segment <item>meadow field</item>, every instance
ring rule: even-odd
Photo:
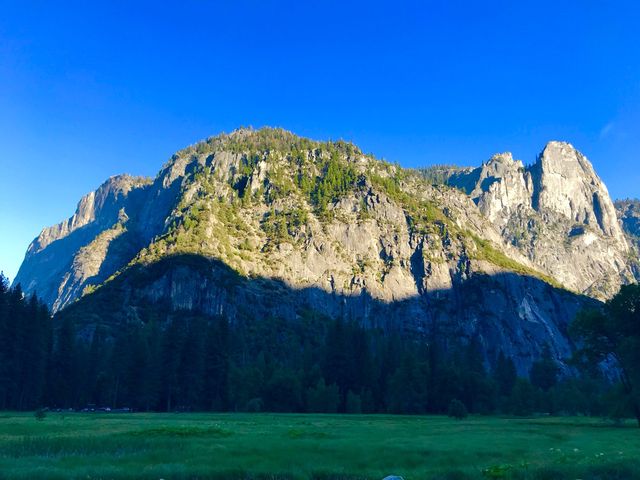
[[[443,479],[454,480],[492,478],[542,479],[640,479],[640,430],[631,423],[616,426],[604,420],[580,418],[532,418],[528,419],[473,417],[458,421],[444,417],[361,415],[225,414],[110,414],[50,413],[41,421],[26,413],[0,413],[0,478],[119,479],[131,478],[162,479],[210,478],[221,479],[380,479],[389,474],[401,475],[406,479]]]

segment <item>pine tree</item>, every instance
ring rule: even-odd
[[[500,351],[494,371],[494,376],[498,389],[498,393],[503,396],[509,396],[517,380],[517,374],[514,362],[511,358],[507,358],[502,351]]]
[[[337,385],[334,384],[327,386],[323,378],[321,378],[314,387],[309,388],[306,395],[307,399],[307,411],[314,413],[337,413],[340,402],[340,397]]]
[[[71,320],[65,317],[57,333],[52,361],[52,398],[54,405],[65,408],[77,406],[76,401],[75,388],[78,384],[75,334]]]
[[[559,369],[556,363],[552,358],[550,348],[545,344],[541,357],[538,361],[534,362],[530,371],[531,384],[547,393],[558,381]]]
[[[7,369],[8,373],[7,394],[7,403],[10,408],[16,409],[20,408],[22,387],[25,363],[25,327],[27,323],[26,312],[24,301],[24,295],[19,284],[10,290],[9,294],[7,328]]]
[[[301,410],[302,404],[302,399],[301,384],[297,373],[285,367],[279,367],[273,373],[266,385],[264,399],[265,409],[269,411],[280,412],[297,412]]]
[[[360,395],[356,394],[350,390],[347,395],[345,412],[352,414],[358,414],[362,413],[362,403]]]
[[[229,406],[229,384],[230,362],[230,338],[229,325],[226,319],[221,316],[208,323],[207,332],[205,339],[205,372],[203,388],[203,394],[205,403],[204,408],[215,410],[226,410]]]
[[[512,391],[509,403],[510,410],[514,415],[523,416],[527,416],[532,414],[535,406],[535,391],[528,379],[518,378]]]
[[[184,409],[190,410],[203,408],[202,404],[202,397],[205,373],[206,349],[206,338],[202,333],[205,329],[205,324],[203,319],[197,317],[189,319],[184,346],[182,352],[178,374],[181,394],[181,403]]]
[[[418,414],[426,412],[428,400],[427,391],[428,368],[426,364],[418,360],[413,349],[408,349],[405,353],[401,364],[389,381],[388,402],[390,413],[403,413]]]
[[[178,320],[173,319],[163,332],[161,354],[162,362],[162,375],[161,379],[163,403],[163,408],[167,411],[171,411],[179,404],[180,388],[179,369],[185,337],[184,325]]]
[[[4,410],[8,408],[8,397],[10,377],[10,366],[11,362],[10,355],[10,351],[12,340],[10,336],[9,319],[9,283],[7,278],[0,272],[0,409]]]
[[[30,298],[27,304],[23,306],[23,318],[20,330],[20,357],[16,360],[19,368],[18,379],[18,402],[17,406],[18,410],[32,409],[40,405],[45,386],[48,359],[47,350],[49,332],[48,312],[42,308],[38,299],[34,294]]]

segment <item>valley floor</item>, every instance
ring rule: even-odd
[[[618,427],[599,419],[571,418],[551,418],[519,419],[488,417],[474,417],[459,421],[443,417],[360,415],[231,414],[72,414],[49,413],[43,421],[37,421],[31,413],[0,413],[0,478],[34,478],[119,479],[123,478],[310,479],[380,479],[390,474],[402,475],[405,479],[442,479],[457,480],[483,478],[554,479],[640,479],[640,430],[630,422]]]

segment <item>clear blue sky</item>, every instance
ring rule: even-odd
[[[550,139],[569,140],[592,160],[614,197],[640,196],[640,8],[637,2],[564,1],[392,2],[273,1],[87,2],[0,2],[0,268],[12,278],[31,239],[44,227],[72,215],[78,199],[114,173],[153,175],[173,152],[204,137],[244,125],[276,125],[316,139],[341,138],[354,141],[366,151],[407,166],[449,163],[476,165],[495,152],[510,151],[528,164]]]

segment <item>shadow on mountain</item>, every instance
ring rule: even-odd
[[[35,293],[50,307],[54,306],[53,301],[59,297],[60,304],[64,306],[68,303],[69,299],[81,294],[83,289],[88,285],[99,285],[116,272],[120,266],[128,264],[144,244],[144,241],[137,232],[125,230],[108,242],[99,270],[96,274],[88,277],[72,275],[65,279],[65,274],[70,271],[80,273],[91,267],[93,262],[89,261],[85,266],[81,266],[79,253],[93,242],[99,235],[107,230],[116,226],[116,221],[111,225],[103,225],[94,221],[75,230],[66,236],[54,241],[41,251],[26,259],[16,277],[14,284],[23,282],[23,278],[35,278],[40,281],[34,285],[22,285],[30,293]],[[56,286],[64,285],[64,289],[61,293],[57,291]],[[48,289],[42,287],[48,285]]]
[[[51,308],[58,308],[66,306],[70,300],[80,295],[87,285],[99,285],[133,259],[140,249],[161,231],[166,216],[174,206],[176,193],[179,188],[179,181],[175,180],[163,189],[153,184],[146,184],[130,190],[126,195],[109,195],[101,201],[94,220],[47,245],[46,247],[34,254],[27,253],[13,284],[21,283],[27,294],[35,293]],[[95,263],[91,257],[101,257],[100,247],[89,247],[100,235],[119,226],[124,230],[107,242],[103,260],[99,263],[99,270],[95,275],[85,276]],[[86,261],[82,261],[80,254],[83,248],[92,248]],[[37,283],[24,282],[27,279],[38,279]],[[106,183],[95,191],[100,193]],[[154,202],[148,202],[149,198],[153,198]]]
[[[352,295],[329,292],[317,287],[296,288],[279,279],[259,277],[249,278],[240,275],[223,262],[192,254],[181,254],[164,258],[154,263],[130,267],[117,277],[58,313],[56,321],[68,319],[77,325],[85,338],[89,338],[98,326],[108,333],[131,322],[173,322],[196,315],[211,317],[225,317],[234,326],[266,324],[284,333],[289,325],[300,325],[310,320],[321,321],[340,318],[373,329],[436,341],[446,348],[448,344],[478,340],[486,359],[495,358],[500,351],[513,358],[519,372],[527,372],[532,362],[539,357],[545,345],[549,345],[557,359],[569,358],[573,347],[567,335],[567,327],[581,308],[596,304],[594,300],[555,288],[537,278],[510,273],[491,275],[477,273],[445,290],[433,290],[397,301],[387,302],[372,297],[366,289]]]
[[[105,257],[106,261],[103,261],[97,274],[87,278],[84,284],[89,285],[99,285],[111,276],[116,273],[121,266],[129,263],[144,246],[145,240],[136,231],[126,231],[110,241],[107,247]]]
[[[47,245],[44,249],[32,255],[27,254],[14,280],[14,285],[19,284],[30,293],[36,293],[50,306],[57,295],[54,286],[49,291],[42,290],[42,285],[60,285],[50,279],[61,277],[63,272],[69,269],[78,250],[87,245],[99,234],[103,227],[94,221],[73,231],[64,237],[56,240]],[[23,283],[25,278],[36,278],[40,280],[33,291],[31,286]],[[35,275],[34,272],[44,273],[44,275]]]
[[[479,180],[482,169],[483,168],[479,167],[471,170],[465,170],[458,172],[453,173],[447,182],[451,186],[458,188],[465,192],[468,196],[474,190]]]

